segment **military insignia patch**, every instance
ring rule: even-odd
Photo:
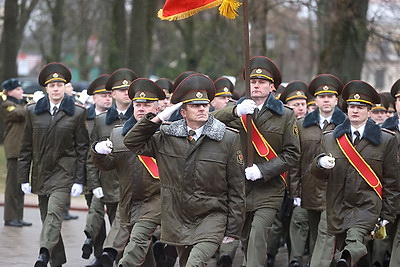
[[[142,98],[146,97],[146,94],[143,92],[141,92],[139,96]]]
[[[16,107],[14,106],[8,106],[7,109],[10,113],[11,112],[14,110],[15,110]]]
[[[51,76],[54,78],[58,78],[59,77],[58,73],[55,73]]]
[[[123,80],[122,83],[124,85],[128,85],[129,83],[127,80]]]
[[[237,162],[241,165],[244,165],[244,158],[242,153],[241,150],[238,150],[236,153],[237,158]]]
[[[204,95],[200,92],[197,92],[196,95],[197,98],[202,98],[203,96]]]
[[[294,123],[293,128],[293,133],[295,136],[299,136],[299,131],[296,123],[295,125]]]

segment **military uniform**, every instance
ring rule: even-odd
[[[371,120],[367,119],[365,124],[359,125],[355,131],[351,119],[356,121],[357,117],[351,118],[350,108],[358,110],[357,105],[367,106],[380,101],[379,96],[373,87],[363,81],[351,81],[343,89],[343,99],[349,104],[349,118],[339,125],[332,131],[323,135],[321,144],[323,153],[332,155],[336,162],[330,170],[321,168],[323,154],[315,158],[315,163],[311,167],[312,174],[322,179],[327,178],[326,198],[328,231],[336,236],[337,248],[342,250],[341,257],[336,266],[353,266],[367,251],[365,244],[371,232],[380,217],[382,223],[384,219],[390,222],[394,222],[399,194],[398,181],[398,164],[393,164],[393,159],[397,157],[398,143],[393,133],[383,130]],[[369,167],[364,168],[360,163],[355,164],[351,163],[356,157],[346,151],[346,147],[356,150]],[[368,169],[373,171],[376,180],[367,175]],[[363,127],[365,127],[362,135],[357,131]],[[347,137],[348,142],[344,141]]]
[[[291,193],[294,198],[298,197],[301,198],[301,207],[307,210],[307,214],[310,230],[310,244],[311,266],[330,266],[334,253],[334,236],[327,232],[326,215],[326,180],[322,180],[312,175],[309,171],[309,166],[314,159],[320,152],[320,142],[324,131],[332,130],[346,119],[346,116],[339,108],[335,107],[330,118],[323,118],[318,108],[298,121],[298,125],[300,141],[302,151],[301,160],[299,165],[293,168],[290,176],[291,184],[293,183],[295,188]],[[340,95],[343,85],[337,77],[329,74],[322,74],[313,79],[308,87],[309,94],[314,96],[323,94]],[[321,120],[326,120],[326,124],[321,124]],[[314,245],[317,241],[318,245]]]
[[[135,153],[156,158],[160,173],[161,187],[161,242],[177,246],[181,266],[204,266],[211,257],[226,235],[238,240],[243,225],[244,207],[243,162],[238,134],[230,129],[210,115],[203,126],[203,130],[197,140],[188,135],[188,127],[186,119],[179,120],[162,126],[158,132],[160,124],[152,121],[157,119],[154,114],[147,114],[125,135],[124,144]],[[204,104],[210,102],[214,96],[214,86],[211,80],[203,75],[195,74],[187,77],[177,87],[171,99],[172,103]]]
[[[58,110],[50,111],[50,101],[47,95],[39,100],[36,104],[32,104],[27,107],[26,124],[21,151],[20,150],[18,175],[20,183],[29,183],[29,178],[31,173],[32,192],[38,195],[40,212],[43,225],[40,237],[40,254],[35,266],[46,266],[50,258],[51,266],[58,266],[66,262],[66,258],[61,234],[62,212],[71,194],[78,194],[86,180],[86,173],[85,169],[89,140],[87,130],[85,125],[86,113],[85,109],[75,104],[73,99],[64,94]],[[39,75],[39,84],[45,87],[54,82],[61,82],[66,83],[70,81],[71,75],[68,69],[60,63],[50,63],[44,67]]]
[[[22,100],[15,98],[11,96],[7,96],[6,100],[0,104],[0,114],[4,124],[4,150],[7,163],[7,173],[4,197],[4,220],[6,226],[15,226],[19,227],[24,226],[23,219],[24,198],[24,194],[21,189],[20,185],[17,181],[18,158],[22,140],[25,123],[25,115],[26,113],[25,106]],[[21,83],[15,79],[9,79],[1,84],[4,89],[3,93],[13,90],[21,86]]]
[[[293,111],[289,108],[285,107],[281,101],[276,99],[274,95],[270,93],[261,108],[254,111],[253,120],[260,133],[268,142],[278,156],[270,160],[258,155],[254,148],[251,150],[254,155],[254,164],[256,164],[262,174],[262,178],[255,181],[246,180],[245,184],[246,192],[246,218],[242,236],[242,240],[247,262],[247,266],[260,266],[264,265],[267,252],[267,240],[270,229],[277,212],[281,207],[285,190],[285,182],[280,175],[287,171],[298,162],[300,155],[299,141]],[[281,82],[281,75],[274,63],[267,58],[263,57],[253,57],[250,62],[251,71],[250,78],[263,79],[270,80],[277,87]],[[245,158],[247,158],[246,136],[246,132],[241,121],[234,113],[235,107],[227,107],[214,113],[215,117],[233,128],[239,129],[241,137],[242,150],[245,151]],[[237,102],[241,103],[242,99]]]

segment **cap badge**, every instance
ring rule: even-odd
[[[122,83],[124,85],[128,85],[129,83],[127,80],[123,80]]]
[[[376,104],[376,107],[382,107],[382,105],[380,104]]]
[[[142,98],[146,97],[146,94],[143,92],[141,92],[139,96]]]
[[[355,94],[354,97],[354,99],[358,100],[359,98],[360,100],[360,95],[359,94]]]
[[[256,72],[258,74],[262,73],[262,69],[256,69],[255,73]]]
[[[204,95],[200,92],[197,92],[196,95],[197,98],[202,98],[203,96]]]
[[[297,90],[296,95],[301,96],[299,95],[303,95],[304,94],[300,91],[298,91]]]
[[[230,90],[226,87],[224,87],[223,90],[224,92],[228,92]]]
[[[323,90],[328,90],[330,88],[326,85],[324,85],[323,88]]]
[[[58,78],[59,77],[58,73],[55,73],[51,76],[54,78]]]

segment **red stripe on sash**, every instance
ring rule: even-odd
[[[157,164],[155,159],[151,157],[146,156],[138,155],[139,160],[141,161],[147,170],[154,179],[159,179],[159,172]]]

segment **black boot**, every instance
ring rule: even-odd
[[[37,260],[34,266],[35,267],[47,267],[47,264],[49,260],[49,253],[48,249],[47,249],[43,247],[43,248],[40,249],[39,255]]]
[[[232,265],[233,260],[232,259],[230,255],[225,253],[221,255],[220,256],[217,264],[222,267],[231,267]]]
[[[100,257],[96,257],[87,265],[84,266],[86,267],[103,267],[102,261]]]
[[[90,259],[89,258],[93,251],[93,242],[92,238],[88,237],[84,242],[83,246],[82,247],[82,258],[86,259]]]
[[[101,260],[104,267],[113,267],[113,264],[115,260],[118,253],[115,249],[109,248],[105,248],[101,256]]]

